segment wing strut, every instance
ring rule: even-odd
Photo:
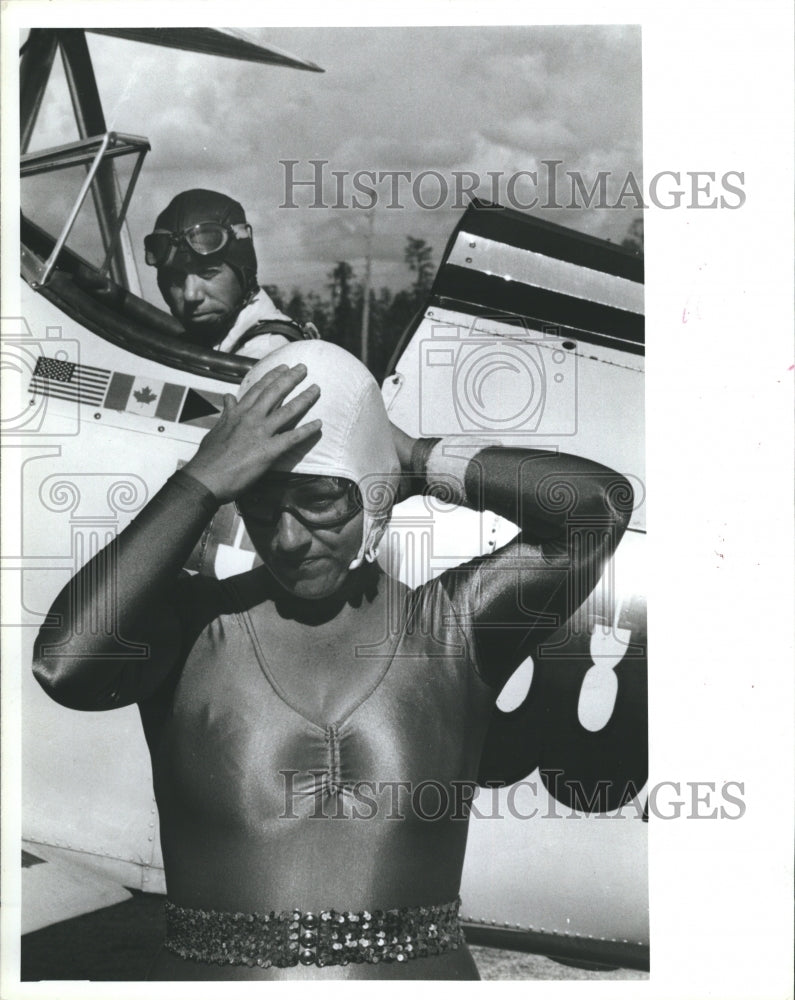
[[[21,57],[20,66],[20,119],[21,131],[20,142],[22,155],[27,152],[49,78],[59,42],[54,31],[47,29],[31,29]]]
[[[84,31],[77,29],[67,29],[58,32],[64,66],[80,139],[101,135],[107,131],[104,115]],[[128,287],[125,263],[120,245],[112,249],[113,235],[118,230],[118,220],[116,214],[116,185],[114,165],[111,161],[104,161],[99,166],[92,189],[92,193],[104,251],[110,255],[110,274],[113,280],[124,287]]]

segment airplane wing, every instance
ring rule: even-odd
[[[226,28],[197,28],[175,27],[171,28],[85,28],[86,31],[198,53],[216,55],[251,62],[280,65],[315,72],[325,72],[322,68],[310,61],[297,58],[273,46],[263,46],[236,29]]]
[[[111,875],[104,875],[81,864],[79,852],[72,852],[47,845],[23,841],[21,861],[22,871],[21,888],[22,892],[21,933],[26,934],[68,919],[128,900],[132,894]]]

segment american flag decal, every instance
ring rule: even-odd
[[[102,404],[111,374],[109,370],[41,356],[37,361],[29,388],[34,395],[46,396],[98,406]]]

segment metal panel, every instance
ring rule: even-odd
[[[475,435],[518,446],[561,449],[600,462],[630,477],[637,496],[631,527],[645,529],[644,377],[642,359],[613,349],[583,343],[564,348],[564,339],[493,320],[485,320],[436,307],[428,310],[398,363],[396,374],[385,381],[383,390],[391,420],[414,436]]]
[[[634,806],[627,806],[622,814],[575,814],[549,797],[536,773],[523,785],[481,791],[475,802],[484,818],[471,821],[462,884],[462,919],[490,926],[506,925],[538,933],[580,936],[628,943],[647,948],[649,939],[647,855],[648,824],[642,822]]]
[[[555,224],[526,213],[473,199],[457,226],[448,244],[447,253],[461,231],[514,247],[538,252],[548,257],[572,263],[607,274],[617,275],[639,283],[643,283],[644,265],[642,256],[610,242]]]
[[[515,281],[640,314],[644,312],[644,286],[621,276],[606,274],[588,267],[551,257],[538,251],[522,249],[462,231],[458,235],[446,263]]]

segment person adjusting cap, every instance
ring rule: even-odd
[[[320,395],[309,416],[323,420],[320,438],[286,453],[273,463],[272,471],[300,475],[341,477],[354,483],[358,488],[364,513],[363,533],[359,550],[350,568],[375,560],[397,494],[400,472],[400,463],[394,446],[391,426],[378,385],[369,371],[357,358],[341,347],[325,341],[291,343],[261,361],[251,369],[242,382],[238,392],[238,399],[276,366],[305,364],[311,381],[320,386]],[[296,391],[284,401],[289,402]]]

